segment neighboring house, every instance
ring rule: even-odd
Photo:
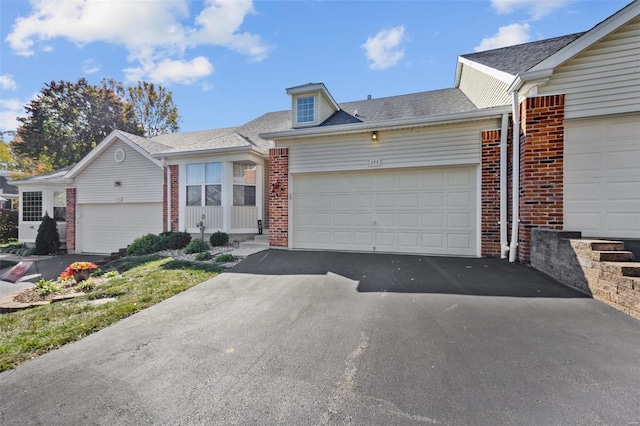
[[[79,252],[111,252],[129,243],[137,236],[170,229],[198,233],[201,221],[207,234],[220,230],[236,235],[256,234],[258,219],[268,228],[271,247],[474,256],[501,256],[528,262],[532,227],[578,230],[587,236],[611,238],[640,238],[640,1],[634,2],[587,32],[458,57],[454,88],[338,104],[322,82],[287,88],[292,101],[292,110],[268,113],[240,127],[158,136],[148,140],[116,131],[56,183],[66,187],[67,248]],[[22,194],[35,191],[39,178],[16,182]],[[53,195],[42,197],[42,209],[53,208]],[[21,241],[30,241],[22,235],[24,212],[21,205]]]
[[[16,210],[18,205],[18,200],[19,196],[17,187],[8,183],[10,179],[10,171],[4,170],[0,170],[0,210]]]

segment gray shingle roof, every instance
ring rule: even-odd
[[[536,65],[560,50],[584,34],[584,32],[574,34],[528,43],[496,49],[470,54],[461,55],[464,58],[479,63],[515,76],[516,75],[528,71]]]
[[[398,119],[424,117],[471,111],[478,109],[459,88],[450,88],[382,98],[377,98],[345,103],[339,103],[343,113],[339,114],[335,114],[322,125],[343,124],[358,122],[374,122]],[[349,114],[351,118],[346,117],[343,112]]]

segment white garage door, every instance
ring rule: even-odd
[[[565,122],[565,196],[564,203],[565,229],[581,231],[584,236],[614,238],[640,238],[640,115],[622,117]]]
[[[294,248],[346,250],[451,255],[477,255],[476,240],[476,166],[468,167],[458,167],[368,171],[364,172],[305,174],[293,175],[292,244]]]
[[[84,253],[109,253],[117,251],[121,248],[125,248],[136,238],[149,233],[162,233],[162,203],[147,203],[133,204],[121,203],[119,204],[82,204],[78,206],[78,241],[77,250]]]

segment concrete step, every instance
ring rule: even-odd
[[[591,259],[595,261],[599,261],[601,262],[605,261],[612,262],[634,262],[635,258],[633,253],[629,251],[592,251],[591,254]]]
[[[265,249],[269,247],[269,246],[268,242],[256,241],[248,240],[250,241],[246,241],[239,243],[238,249],[249,249],[260,248]]]
[[[268,243],[269,239],[269,237],[268,232],[267,234],[257,235],[254,237],[254,241],[259,241],[263,242]]]
[[[242,258],[243,259],[251,255],[264,251],[268,249],[268,245],[267,247],[255,248],[240,248],[232,251],[229,253],[238,258]]]
[[[602,262],[602,269],[606,272],[617,274],[627,277],[640,277],[640,262]]]
[[[591,242],[591,249],[594,251],[625,251],[625,246],[623,242],[618,241],[596,240]]]

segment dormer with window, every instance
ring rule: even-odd
[[[335,101],[323,83],[311,83],[287,89],[287,93],[292,97],[292,111],[293,115],[292,119],[293,127],[296,128],[317,126],[322,123],[334,113],[340,110],[339,106]]]

